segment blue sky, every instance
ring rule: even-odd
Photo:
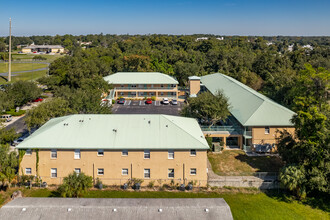
[[[10,16],[13,21],[13,35],[21,36],[40,35],[72,34],[76,35],[93,33],[116,34],[198,34],[196,33],[227,35],[318,35],[325,35],[330,36],[330,0],[198,0],[147,0],[143,1],[133,0],[93,0],[89,1],[81,0],[45,0],[41,1],[25,0],[0,0],[0,36],[8,35],[8,21]]]

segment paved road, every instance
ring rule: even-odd
[[[147,104],[146,105],[144,101],[130,100],[126,100],[124,104],[114,104],[112,108],[112,112],[115,114],[165,114],[178,116],[181,109],[183,105],[183,103],[178,103],[178,105],[163,105],[159,102],[161,101],[156,101],[151,104]]]
[[[14,74],[25,73],[30,72],[34,72],[39,71],[46,70],[49,68],[47,67],[43,68],[42,68],[30,70],[22,71],[12,72],[13,75],[11,76],[17,76]],[[6,73],[0,73],[0,76],[8,76],[8,72],[4,72]]]
[[[22,117],[17,120],[13,123],[7,126],[6,128],[9,129],[14,128],[17,134],[18,133],[24,133],[28,131],[27,126],[25,123],[24,119],[26,118],[24,117],[26,116]]]

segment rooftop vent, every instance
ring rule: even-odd
[[[210,210],[206,208],[204,211],[208,213],[209,211]]]
[[[117,129],[113,129],[114,132],[117,132]]]
[[[22,208],[22,211],[26,211],[26,208]]]
[[[114,207],[113,212],[117,212],[117,209],[115,208]]]
[[[79,120],[79,122],[84,122],[84,120]]]
[[[162,212],[163,211],[160,207],[160,209],[158,209],[158,212]]]
[[[148,123],[151,124],[151,121],[149,119]]]
[[[73,209],[70,208],[68,208],[67,211],[69,212]]]
[[[68,126],[68,123],[65,123],[62,125],[67,126]]]

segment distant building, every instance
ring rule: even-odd
[[[52,119],[17,146],[17,148],[26,150],[19,167],[19,175],[39,175],[41,179],[49,184],[61,184],[64,177],[74,171],[78,173],[83,172],[94,179],[99,178],[105,185],[122,185],[132,178],[144,179],[143,185],[147,185],[151,180],[156,185],[167,183],[187,184],[195,180],[197,185],[205,186],[207,182],[207,151],[209,147],[199,126],[195,119],[175,116],[164,115],[128,114],[81,115],[66,116]],[[35,168],[38,167],[38,174]]]
[[[313,50],[313,46],[312,46],[308,44],[307,45],[303,45],[302,48],[310,50]]]
[[[120,72],[104,77],[104,80],[113,85],[114,89],[110,92],[115,100],[119,97],[143,99],[145,97],[150,97],[154,96],[158,99],[167,98],[178,98],[178,90],[177,85],[179,84],[177,80],[170,76],[162,73],[156,72]]]
[[[64,53],[64,47],[60,45],[29,45],[29,46],[22,48],[22,52],[25,53],[32,53],[36,52],[36,53],[40,52],[51,53]]]
[[[254,150],[258,148],[266,148],[275,149],[277,141],[276,138],[280,135],[276,132],[286,129],[290,132],[294,132],[294,127],[290,119],[296,114],[288,109],[280,105],[249,87],[226,75],[218,73],[198,77],[194,76],[189,78],[190,95],[195,96],[204,91],[208,91],[215,95],[217,91],[222,91],[229,101],[231,114],[226,121],[218,124],[211,128],[201,125],[204,134],[212,137],[214,142],[222,142],[225,148],[239,148],[248,151]]]
[[[177,220],[181,219],[198,220],[206,219],[211,220],[232,220],[233,218],[230,208],[224,199],[220,198],[143,198],[36,198],[26,197],[24,198],[17,198],[5,205],[0,210],[0,219],[7,220],[27,219],[32,220],[43,220],[56,219],[67,220],[71,219],[88,220],[103,220],[107,219],[122,220],[128,220],[133,219],[142,220]]]
[[[292,52],[293,50],[294,44],[288,46],[288,51]]]
[[[201,38],[196,38],[195,42],[196,41],[207,40],[210,38],[206,37],[199,37]]]
[[[266,42],[266,45],[269,46],[275,44],[272,42]]]
[[[219,38],[215,38],[218,40],[224,40],[224,37],[217,37]]]

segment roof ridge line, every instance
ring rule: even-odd
[[[257,109],[252,113],[254,114],[251,114],[249,118],[243,123],[245,124],[248,120],[249,122],[249,120],[259,109],[263,104],[264,100],[261,104],[262,105],[259,105]],[[244,124],[243,126],[245,126]]]
[[[189,133],[184,129],[180,126],[173,122],[171,123],[173,124],[177,127],[181,129],[180,130],[184,131],[186,133],[190,136],[197,140],[199,142],[204,145],[204,143],[203,143],[194,136]],[[169,121],[171,120],[166,117],[170,115],[160,114],[162,116],[168,120]],[[180,117],[178,116],[170,116],[173,117]],[[188,117],[184,117],[182,118],[186,118]],[[199,128],[200,128],[200,127],[198,124]],[[190,119],[192,119],[191,117]]]

